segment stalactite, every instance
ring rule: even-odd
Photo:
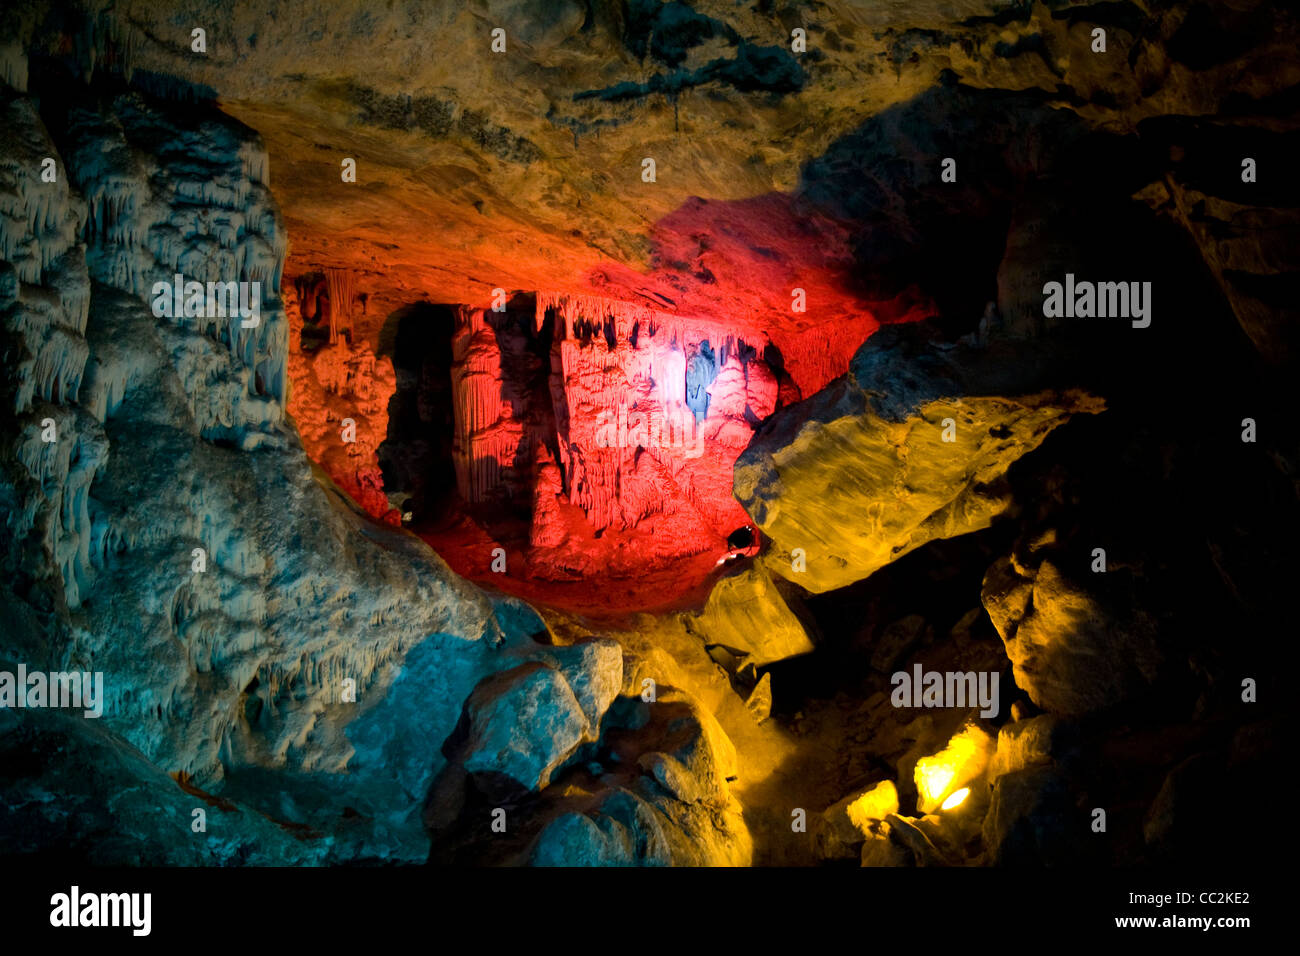
[[[95,279],[138,296],[149,297],[155,280],[171,281],[175,273],[198,282],[243,282],[260,284],[259,323],[247,329],[239,317],[207,311],[199,316],[172,316],[170,322],[224,345],[233,363],[228,369],[217,369],[216,358],[192,343],[175,351],[183,375],[199,372],[220,382],[203,394],[187,393],[202,432],[249,446],[275,439],[271,432],[282,416],[288,353],[287,323],[279,306],[278,289],[288,245],[275,204],[267,189],[267,154],[259,137],[240,126],[212,118],[194,128],[176,126],[169,113],[138,97],[125,98],[117,112],[104,116],[73,110],[68,125],[76,182],[89,199],[82,234],[88,244],[87,265]],[[166,132],[188,161],[147,172],[125,133],[132,127]]]
[[[269,157],[264,144],[260,139],[246,142],[240,146],[239,155],[242,164],[245,177],[254,182],[269,187]]]
[[[343,326],[350,331],[352,326],[352,304],[355,294],[355,278],[352,272],[346,269],[326,268],[325,273],[328,292],[330,313],[329,320],[329,344],[337,344]]]
[[[11,88],[21,93],[27,92],[28,74],[28,59],[21,43],[16,38],[0,43],[0,77]]]
[[[84,11],[81,28],[73,38],[73,46],[81,66],[83,78],[88,84],[93,77],[96,67],[101,65],[120,74],[129,82],[132,77],[135,51],[139,44],[134,27],[120,19],[115,10],[107,9],[94,12]]]

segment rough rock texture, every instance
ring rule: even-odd
[[[808,9],[763,4],[482,0],[463,8],[403,2],[385,8],[291,0],[269,18],[255,9],[90,0],[66,5],[27,0],[6,14],[6,75],[25,86],[32,57],[52,58],[76,73],[183,100],[214,101],[263,133],[296,248],[286,268],[331,328],[329,343],[376,347],[389,316],[428,301],[485,309],[496,290],[617,303],[616,311],[659,311],[695,333],[716,329],[765,353],[785,400],[807,397],[835,377],[879,322],[934,315],[973,325],[990,301],[1013,328],[1035,324],[1045,272],[1099,257],[1053,225],[1104,221],[1123,232],[1123,201],[1155,205],[1203,260],[1251,340],[1273,359],[1293,352],[1286,305],[1294,284],[1295,185],[1277,173],[1294,151],[1292,13],[1262,0],[1222,5],[1087,2],[827,3]],[[384,383],[356,400],[360,440],[341,458],[335,428],[304,427],[306,445],[339,485],[376,516],[417,485],[385,489],[370,457],[383,435],[385,416],[368,412]],[[602,455],[580,504],[599,532],[607,512],[623,520],[656,503],[630,489],[628,507],[608,508],[612,474],[642,485],[660,468],[641,456],[636,470]],[[730,532],[717,514],[729,501],[714,469],[699,484],[709,507],[685,514],[700,539]],[[531,480],[549,522],[536,545],[555,548],[571,531],[548,476]],[[571,547],[542,561],[546,574],[591,573]],[[193,19],[205,20],[209,48],[196,54],[188,43]],[[646,520],[632,552],[653,549],[657,522]],[[1241,182],[1243,154],[1259,161],[1258,182]],[[956,182],[939,179],[942,158],[959,160]],[[496,465],[517,422],[493,438]],[[341,179],[343,159],[357,161],[357,182]],[[506,33],[506,51],[492,52],[492,29]],[[1096,28],[1106,31],[1106,51],[1092,50]],[[728,424],[727,454],[744,436]],[[641,177],[647,158],[657,163],[653,182]],[[794,49],[793,30],[805,31],[806,50]]]
[[[479,686],[466,704],[470,736],[463,762],[467,772],[500,772],[531,791],[547,787],[552,772],[573,754],[582,742],[596,740],[601,719],[622,682],[622,654],[613,641],[575,647],[579,655],[564,672],[533,662],[499,674]]]
[[[1300,278],[1300,188],[1290,176],[1261,175],[1260,168],[1271,169],[1288,154],[1293,155],[1300,141],[1295,129],[1278,134],[1250,125],[1172,117],[1147,121],[1146,126],[1166,134],[1177,144],[1172,151],[1177,162],[1171,173],[1137,193],[1143,201],[1187,230],[1252,343],[1268,361],[1281,365],[1296,360],[1298,331],[1292,308]],[[1241,168],[1248,159],[1255,165],[1254,183],[1217,175],[1216,164]]]
[[[389,503],[376,454],[386,434],[388,423],[388,400],[395,389],[395,375],[390,358],[376,357],[365,342],[354,347],[341,339],[338,343],[322,347],[309,356],[298,350],[291,351],[287,369],[294,384],[286,407],[309,454],[346,493],[370,515],[393,525],[401,519]],[[290,323],[293,327],[295,310],[290,308]]]
[[[528,572],[538,577],[562,579],[604,572],[625,574],[703,552],[726,553],[726,536],[748,520],[729,492],[732,463],[777,402],[777,383],[762,355],[724,327],[690,326],[661,311],[598,298],[542,295],[521,298],[524,308],[500,312],[460,307],[452,340],[453,458],[461,498],[472,505],[513,506],[530,520]]]
[[[1011,772],[997,778],[984,826],[984,841],[989,850],[990,863],[1001,866],[1058,865],[1068,862],[1081,862],[1089,835],[1089,814],[1078,805],[1061,774],[1055,767],[1039,766]]]
[[[690,332],[690,346],[725,336],[763,353],[783,402],[809,396],[846,369],[849,358],[881,321],[934,315],[973,325],[991,301],[1013,329],[1035,324],[1045,271],[1096,257],[1053,225],[1118,219],[1116,197],[1140,196],[1162,210],[1203,257],[1242,325],[1265,353],[1289,353],[1286,306],[1296,269],[1289,256],[1295,189],[1279,174],[1294,141],[1286,115],[1295,19],[1275,5],[1036,3],[827,3],[808,9],[702,0],[686,3],[479,2],[462,8],[399,2],[379,11],[349,1],[321,11],[309,0],[285,3],[269,18],[254,9],[88,1],[78,4],[20,3],[5,22],[15,41],[6,71],[26,84],[30,56],[59,56],[83,77],[105,76],[178,99],[213,100],[263,133],[296,247],[286,268],[331,330],[329,344],[374,351],[390,316],[421,301],[487,308],[495,290],[606,302],[585,321],[647,310]],[[532,460],[533,424],[502,416],[495,395],[464,406],[461,490],[477,498],[480,473],[520,466],[543,524],[529,540],[535,570],[559,580],[625,559],[632,568],[730,533],[735,512],[725,485],[729,458],[747,438],[743,415],[719,420],[717,468],[686,469],[656,453],[622,456],[554,447]],[[321,414],[297,414],[308,450],[369,513],[393,519],[390,497],[420,491],[417,483],[386,488],[372,458],[385,430],[383,373],[368,394],[303,395]],[[573,407],[619,408],[606,382],[575,389]],[[610,521],[638,526],[631,542],[593,543]],[[349,416],[359,424],[358,442],[343,450],[335,423]],[[187,23],[206,20],[208,51],[193,53]],[[739,395],[733,380],[757,365],[718,368],[720,385]],[[681,493],[665,505],[645,488],[669,479]],[[1240,182],[1243,153],[1259,160],[1259,182]],[[956,182],[939,179],[940,159],[959,160]],[[600,359],[577,378],[600,378],[612,370]],[[556,480],[583,519],[554,501]],[[357,161],[357,182],[341,180],[342,160]],[[505,52],[491,51],[491,29],[507,33]],[[1095,28],[1106,30],[1107,51],[1092,51]],[[806,51],[791,48],[794,29],[806,31]],[[653,182],[641,178],[645,159],[657,162]]]
[[[164,770],[205,788],[240,789],[236,779],[272,770],[285,773],[284,798],[269,806],[264,792],[248,798],[283,824],[333,826],[319,803],[351,804],[372,819],[372,832],[320,838],[288,858],[423,855],[417,807],[401,797],[405,769],[380,759],[392,731],[360,744],[347,733],[397,705],[394,683],[404,657],[424,642],[494,643],[502,635],[489,603],[416,542],[371,529],[318,484],[294,434],[281,427],[287,335],[275,295],[284,243],[276,240],[277,211],[259,181],[266,163],[253,134],[215,113],[177,123],[171,113],[132,93],[99,114],[73,107],[64,126],[77,192],[61,179],[24,195],[21,177],[11,197],[27,206],[35,242],[51,260],[20,287],[12,283],[6,306],[8,346],[37,355],[31,373],[19,365],[7,383],[19,414],[6,441],[29,441],[38,454],[20,473],[7,463],[5,553],[17,599],[4,624],[3,659],[35,669],[81,668],[104,672],[104,716],[86,743],[128,774],[145,760]],[[211,323],[154,318],[146,302],[151,283],[175,272],[265,282],[260,325],[245,331],[234,318]],[[134,823],[157,842],[141,852],[175,859],[239,859],[236,845],[266,828],[256,812],[235,813],[183,850],[162,819]],[[63,352],[77,367],[43,367],[29,300],[79,342]],[[36,113],[10,92],[11,130],[59,157]],[[468,694],[467,673],[485,666],[471,655],[422,690],[422,697]],[[86,245],[61,249],[49,229],[69,216]],[[59,300],[61,275],[79,268],[86,299]],[[418,773],[430,778],[437,741],[429,741]],[[57,426],[49,443],[38,438],[42,416]],[[190,166],[165,162],[170,150],[185,150]],[[357,704],[345,701],[345,679],[356,692]],[[424,707],[435,724],[438,707]]]
[[[0,306],[3,310],[6,354],[12,357],[3,392],[13,418],[7,430],[4,469],[8,525],[12,530],[11,568],[21,548],[49,559],[26,570],[43,596],[36,600],[47,609],[65,603],[76,606],[89,576],[91,529],[87,491],[109,453],[100,419],[77,406],[89,356],[86,334],[90,302],[90,280],[86,266],[86,249],[78,234],[87,217],[86,203],[68,187],[66,169],[54,184],[41,181],[42,159],[58,155],[31,99],[6,91],[4,98],[4,163],[0,176],[4,207],[0,222],[5,259],[0,265]],[[87,406],[95,411],[110,399],[93,381],[87,387]]]
[[[1286,11],[1266,3],[1168,5],[1016,4],[987,0],[947,3],[827,4],[808,10],[701,0],[689,5],[486,2],[460,7],[400,3],[379,11],[357,3],[333,4],[327,11],[300,0],[270,19],[244,7],[207,16],[208,54],[189,51],[190,9],[168,4],[85,4],[86,15],[41,19],[41,3],[18,22],[39,46],[82,30],[83,70],[119,68],[161,88],[174,76],[194,95],[220,95],[248,124],[275,132],[270,149],[305,262],[392,274],[408,290],[430,290],[443,302],[477,302],[495,285],[508,289],[625,290],[617,299],[664,294],[689,314],[703,303],[718,315],[755,311],[788,313],[788,285],[778,282],[744,286],[743,272],[716,268],[683,227],[666,232],[704,258],[725,296],[704,277],[647,277],[646,223],[663,220],[694,196],[734,202],[793,190],[803,162],[886,107],[914,98],[949,73],[976,90],[1027,90],[1095,125],[1128,126],[1162,114],[1239,114],[1294,82]],[[356,187],[339,187],[339,160],[356,157],[360,173]],[[425,256],[424,226],[437,220],[439,257]],[[1091,52],[1091,32],[1099,24],[1108,31],[1108,53]],[[497,25],[507,32],[507,52],[492,54],[490,32]],[[791,52],[790,30],[807,29],[807,53]],[[641,159],[658,159],[657,182],[641,181]],[[1238,37],[1206,55],[1204,35]]]
[[[874,833],[873,826],[899,812],[898,794],[892,780],[884,780],[847,796],[823,811],[816,834],[818,855],[825,859],[843,859],[863,856],[863,845]]]
[[[464,763],[466,770],[499,772],[530,789],[541,789],[549,783],[551,773],[570,755],[590,732],[590,728],[570,688],[561,675],[541,665],[532,665],[501,675],[489,688],[480,687],[467,704],[472,733]],[[527,726],[527,735],[517,734],[516,724]]]
[[[1080,715],[1141,694],[1156,678],[1162,659],[1155,618],[1132,599],[1133,589],[1115,581],[1125,573],[1117,569],[1087,582],[1080,574],[1070,581],[1050,561],[1044,560],[1035,568],[1027,569],[1008,557],[991,567],[985,580],[984,605],[1003,639],[1014,668],[1016,682],[1040,708],[1065,715]]]
[[[932,815],[914,818],[891,814],[874,827],[862,849],[861,860],[862,866],[951,866],[961,863],[960,846],[955,844],[954,835],[940,819]]]
[[[738,652],[746,661],[758,667],[814,651],[814,643],[808,632],[806,615],[802,618],[790,606],[798,607],[798,601],[792,596],[788,599],[763,566],[753,565],[721,579],[716,583],[703,610],[692,624],[709,643],[724,646],[734,655]]]
[[[726,734],[698,700],[665,684],[656,687],[653,700],[645,700],[638,667],[624,673],[619,695],[597,722],[600,732],[581,748],[582,715],[557,686],[562,677],[544,667],[525,666],[482,685],[467,706],[465,740],[450,744],[451,762],[434,784],[425,819],[434,835],[433,861],[556,866],[747,865],[751,860],[751,839],[729,783],[737,774],[736,750]],[[484,709],[476,703],[481,694],[494,701],[535,688],[546,689],[513,707],[495,727],[490,746],[503,750],[503,758],[484,760]]]
[[[1007,345],[942,347],[914,331],[890,329],[874,336],[855,357],[851,373],[811,399],[770,419],[736,464],[735,494],[774,546],[764,559],[765,567],[812,592],[822,592],[856,582],[925,542],[984,528],[1011,503],[1003,478],[1010,464],[1039,445],[1048,433],[1076,414],[1101,412],[1104,403],[1080,391],[1023,393],[1014,385],[1022,373],[1009,363]]]
[[[316,862],[320,857],[319,840],[310,840],[252,809],[178,787],[178,782],[114,734],[76,717],[41,712],[18,715],[8,710],[0,712],[0,755],[5,769],[0,814],[0,848],[6,854],[49,856],[53,847],[63,858],[108,866],[291,865]],[[196,810],[204,811],[207,833],[195,834]]]
[[[1059,753],[1062,746],[1060,740],[1064,736],[1062,723],[1053,715],[1045,714],[1036,717],[1009,722],[999,730],[995,753],[988,768],[990,778],[1052,761],[1054,753]]]

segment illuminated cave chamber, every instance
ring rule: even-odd
[[[728,554],[753,548],[755,537],[750,518],[732,494],[732,466],[758,426],[785,399],[797,394],[777,349],[739,328],[688,320],[645,307],[587,296],[519,294],[501,312],[468,306],[411,308],[397,317],[392,352],[398,376],[386,440],[379,450],[386,495],[434,544],[447,537],[449,474],[460,504],[532,579],[564,581],[600,574],[627,575],[704,555],[709,569]],[[480,547],[465,570],[485,572],[492,555]]]

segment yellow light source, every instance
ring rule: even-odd
[[[952,738],[944,749],[937,754],[920,758],[915,765],[914,777],[918,794],[918,808],[923,815],[940,808],[945,799],[954,791],[965,786],[983,774],[994,747],[993,738],[979,726],[973,724],[966,727]]]
[[[958,806],[966,799],[970,792],[970,787],[964,787],[954,792],[944,800],[941,806],[941,810],[949,810]]]
[[[953,780],[956,771],[955,760],[952,764],[940,762],[935,758],[924,758],[918,762],[915,775],[919,790],[924,799],[932,803],[937,803],[948,789]]]

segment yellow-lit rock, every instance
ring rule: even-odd
[[[892,813],[897,813],[899,808],[897,790],[892,780],[883,780],[850,800],[845,809],[849,820],[859,829],[865,832],[872,821],[884,819]]]
[[[1104,594],[1102,587],[1114,588],[1119,572],[1097,575],[1096,584],[1066,577],[1054,563],[1043,559],[1036,568],[1021,566],[1014,558],[1004,558],[992,566],[985,577],[982,595],[985,606],[1004,643],[1017,683],[1041,709],[1065,715],[1079,715],[1114,705],[1137,694],[1154,679],[1162,657],[1156,641],[1156,622],[1122,593]]]
[[[771,712],[772,702],[771,673],[764,673],[746,701],[746,708],[756,721],[760,723],[769,718]]]
[[[994,741],[989,733],[977,725],[970,725],[952,738],[945,749],[931,756],[922,758],[917,762],[914,773],[918,796],[918,809],[923,813],[929,813],[939,808],[947,796],[977,779],[984,773],[994,749]]]
[[[823,811],[816,833],[818,857],[822,859],[840,859],[859,855],[858,847],[865,840],[869,842],[875,839],[882,828],[881,822],[899,810],[898,793],[892,780],[884,780],[850,794]]]
[[[766,568],[817,594],[854,583],[924,543],[985,528],[1011,501],[1001,480],[1012,463],[1037,447],[1050,432],[1075,414],[1101,412],[1103,402],[1078,390],[1020,392],[1020,383],[1033,381],[1033,373],[1016,374],[1014,349],[966,347],[947,348],[928,342],[922,330],[886,328],[868,341],[854,358],[850,373],[807,401],[777,414],[736,462],[734,493],[773,544],[763,558]]]
[[[989,779],[1029,767],[1052,763],[1052,747],[1060,723],[1053,715],[1043,714],[1031,719],[1008,723],[999,730],[996,751],[989,765]]]
[[[810,652],[815,648],[804,626],[765,569],[760,566],[752,566],[738,573],[720,580],[714,588],[702,614],[692,624],[710,644],[720,644],[747,652],[749,661],[759,666]]]

